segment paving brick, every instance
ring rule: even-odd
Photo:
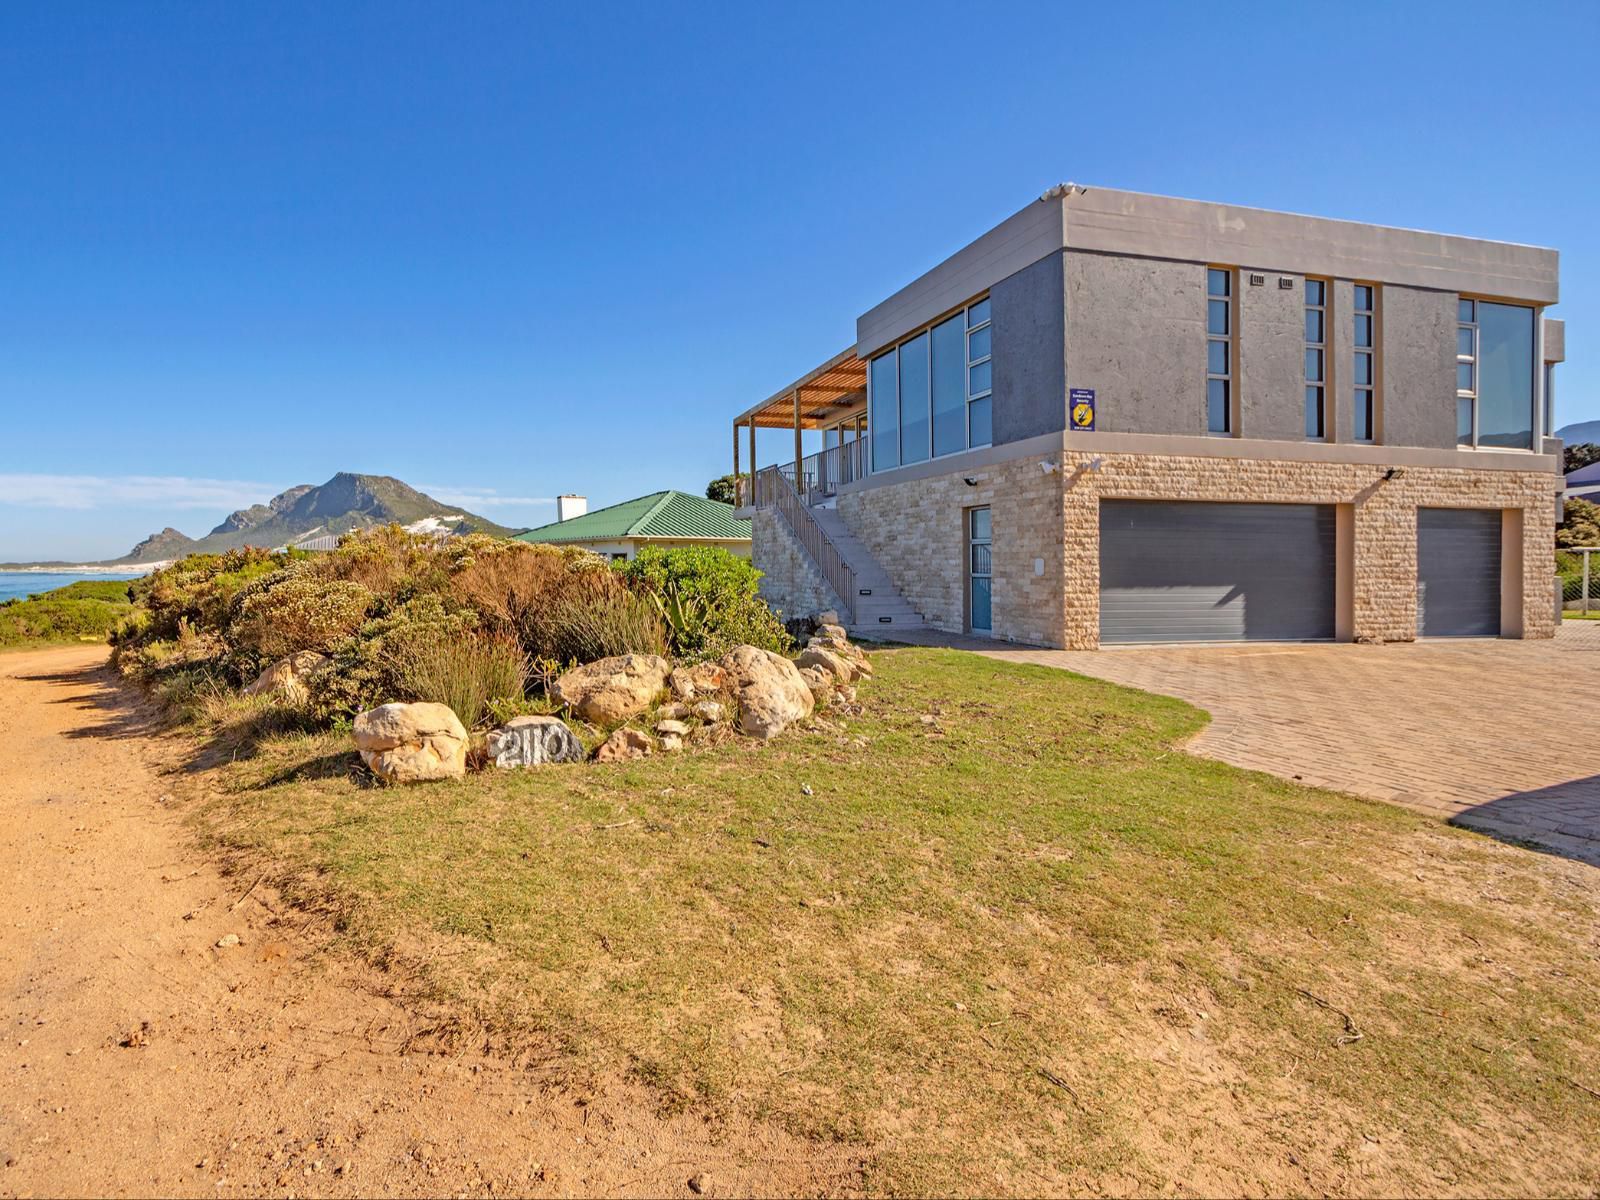
[[[1444,816],[1467,825],[1528,832],[1512,835],[1546,842],[1564,852],[1600,862],[1600,739],[1592,734],[1592,713],[1563,699],[1600,690],[1600,622],[1564,623],[1550,640],[1442,640],[1383,645],[1259,645],[1131,648],[1099,651],[986,650],[991,657],[1061,668],[1108,681],[1179,697],[1209,711],[1214,719],[1187,747],[1192,753]]]

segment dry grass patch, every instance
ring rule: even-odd
[[[1055,671],[937,650],[880,652],[864,715],[844,728],[610,767],[555,767],[402,790],[362,787],[339,735],[281,736],[220,772],[221,790],[196,812],[203,829],[232,851],[297,874],[304,894],[336,897],[354,946],[381,956],[399,946],[449,946],[424,960],[432,987],[467,1004],[509,1040],[560,1048],[574,1064],[624,1065],[656,1085],[664,1103],[767,1117],[815,1136],[859,1143],[870,1153],[869,1187],[882,1192],[1590,1193],[1600,1172],[1600,955],[1600,885],[1592,869],[1437,825],[1413,814],[1193,758],[1176,749],[1205,719],[1182,703]]]

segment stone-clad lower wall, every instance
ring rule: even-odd
[[[764,573],[759,585],[759,594],[785,618],[808,615],[828,609],[840,610],[842,606],[837,595],[828,584],[809,554],[795,536],[785,517],[774,509],[761,509],[754,512],[752,520],[752,560],[755,567]]]
[[[1386,468],[1376,465],[1131,454],[1094,454],[1078,451],[1035,456],[981,469],[970,488],[959,473],[876,487],[840,496],[839,514],[933,627],[957,633],[965,627],[965,508],[986,503],[992,508],[994,537],[994,634],[997,638],[1076,648],[1099,646],[1099,499],[1109,498],[1336,504],[1351,506],[1354,550],[1349,568],[1353,581],[1352,636],[1364,641],[1406,641],[1416,638],[1416,511],[1419,506],[1515,509],[1523,511],[1523,634],[1531,638],[1553,637],[1555,623],[1551,581],[1556,477],[1550,473],[1407,466],[1394,480],[1383,480]],[[1061,463],[1061,471],[1044,472],[1042,462]],[[1094,458],[1102,460],[1098,472],[1086,468]]]
[[[991,508],[993,535],[992,626],[996,639],[1060,646],[1063,623],[1063,539],[1065,530],[1060,473],[1045,474],[1036,458],[1026,458],[967,473],[957,473],[840,495],[838,506],[841,517],[932,628],[960,633],[966,628],[966,511],[985,504]]]

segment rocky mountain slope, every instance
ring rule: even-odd
[[[483,532],[504,536],[513,531],[463,509],[442,503],[392,477],[341,472],[320,486],[298,485],[264,503],[234,512],[203,537],[193,540],[171,527],[142,541],[117,563],[155,562],[188,554],[218,552],[249,545],[274,548],[324,534],[342,534],[361,528],[396,523],[432,531]]]

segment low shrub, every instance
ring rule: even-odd
[[[440,703],[450,707],[468,729],[474,728],[494,712],[494,706],[522,701],[528,676],[527,657],[516,639],[506,635],[469,632],[447,639],[434,638],[396,643],[388,649],[394,675],[404,700]]]
[[[668,632],[672,652],[681,659],[696,661],[719,657],[736,645],[748,644],[782,653],[789,651],[794,643],[771,608],[757,595],[761,573],[747,560],[717,547],[695,546],[671,548],[646,545],[635,559],[618,567],[623,576],[641,591],[652,596]]]
[[[548,644],[541,655],[563,662],[575,661],[581,663],[628,653],[668,655],[671,648],[665,624],[652,601],[623,587],[604,586],[598,581],[586,594],[571,594],[557,605],[549,617]]]
[[[352,581],[320,578],[314,571],[295,566],[262,579],[240,595],[226,629],[230,642],[269,661],[299,651],[327,652],[362,626],[377,599],[365,585]]]
[[[13,600],[0,606],[0,646],[13,646],[36,642],[104,639],[129,612],[127,603],[118,604],[99,599],[45,599]]]
[[[550,613],[569,600],[594,596],[597,588],[607,588],[613,580],[606,560],[585,550],[493,540],[460,563],[450,579],[450,596],[477,613],[485,629],[517,638],[533,655],[550,653]]]

